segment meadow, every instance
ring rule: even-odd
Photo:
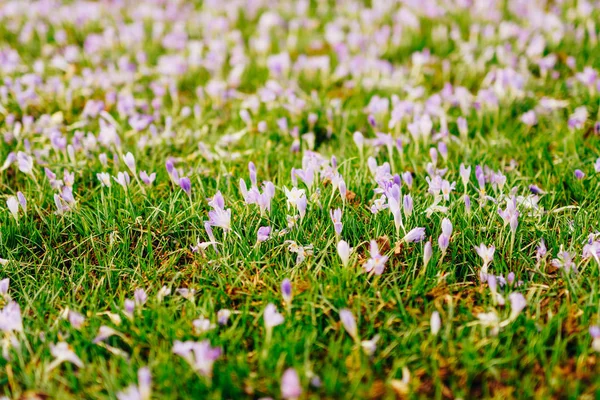
[[[600,395],[600,3],[596,0],[311,0],[142,0],[0,0],[0,399],[274,399],[515,398],[598,399]]]

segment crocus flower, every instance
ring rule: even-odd
[[[339,313],[340,317],[340,321],[341,321],[344,328],[348,333],[354,340],[358,340],[358,333],[356,321],[354,316],[350,310],[346,309],[341,309]]]
[[[135,303],[137,306],[141,306],[145,304],[147,300],[148,297],[144,289],[140,288],[139,288],[134,291],[134,299]]]
[[[334,228],[336,235],[340,235],[342,231],[343,225],[341,221],[342,217],[342,213],[341,209],[337,208],[338,209],[332,210],[330,211],[330,215],[334,225]]]
[[[441,319],[438,311],[434,311],[431,316],[430,322],[431,330],[432,335],[436,336],[439,332],[441,328]]]
[[[388,257],[379,253],[377,242],[375,240],[371,240],[370,245],[370,257],[367,261],[363,266],[366,272],[374,271],[375,275],[380,275],[383,273]]]
[[[574,171],[574,175],[576,179],[580,180],[584,178],[585,177],[585,173],[579,169],[577,169]]]
[[[290,190],[284,188],[285,193],[287,198],[288,207],[292,206],[298,209],[301,218],[303,218],[305,214],[307,206],[307,201],[304,189],[299,189],[294,187]]]
[[[0,331],[8,333],[15,332],[22,332],[23,328],[21,312],[19,305],[13,301],[9,301],[7,305],[0,311]]]
[[[537,118],[536,114],[534,110],[529,110],[521,116],[521,121],[526,125],[531,127],[537,124]]]
[[[368,340],[362,340],[361,343],[361,347],[366,355],[370,357],[373,356],[375,352],[377,347],[377,343],[380,337],[379,335],[375,335],[372,339]]]
[[[132,153],[130,152],[129,152],[124,156],[124,160],[125,164],[133,175],[135,176],[136,174],[136,168],[135,159]]]
[[[262,226],[258,229],[257,234],[257,242],[260,243],[264,242],[264,241],[268,240],[271,232],[271,227],[267,226]]]
[[[100,182],[103,187],[111,187],[112,184],[110,179],[110,175],[107,173],[99,173],[95,176],[97,176],[97,178]]]
[[[408,232],[404,237],[403,240],[409,243],[419,242],[425,239],[425,228],[419,227],[417,227]]]
[[[31,175],[33,173],[33,169],[34,163],[33,158],[29,155],[23,152],[19,151],[17,154],[17,161],[19,170],[24,173],[27,174]]]
[[[6,201],[7,206],[14,219],[18,222],[19,218],[18,212],[19,210],[19,203],[16,197],[14,196],[10,196]]]
[[[511,313],[509,319],[511,320],[515,320],[521,312],[527,305],[527,302],[522,293],[514,292],[508,295],[511,306]]]
[[[217,321],[219,325],[226,325],[231,315],[231,310],[227,309],[222,309],[217,312]]]
[[[600,353],[600,326],[594,325],[596,326],[591,326],[589,329],[590,334],[592,338],[592,347],[595,351]]]
[[[427,241],[424,246],[423,257],[423,268],[426,268],[432,256],[433,251],[431,241]]]
[[[187,341],[185,342],[175,341],[173,347],[173,353],[182,357],[192,368],[195,372],[205,377],[210,378],[212,374],[214,362],[221,356],[221,348],[217,347],[213,348],[208,340],[205,340],[200,342]]]
[[[9,287],[10,283],[10,279],[9,278],[5,278],[1,280],[0,281],[0,296],[6,300],[9,300],[10,298],[8,294]]]
[[[19,203],[25,214],[27,213],[27,201],[23,193],[19,191],[17,193],[17,198]]]
[[[138,385],[131,385],[121,392],[117,393],[118,400],[150,400],[151,396],[151,386],[152,380],[150,370],[148,367],[143,367],[138,370]]]
[[[227,233],[231,228],[231,209],[225,209],[224,198],[219,190],[208,204],[213,208],[208,214],[209,218],[208,222],[210,226],[214,226],[221,227]]]
[[[414,205],[412,197],[410,194],[408,194],[403,196],[403,211],[405,216],[407,217],[411,216],[413,211]]]
[[[118,172],[117,177],[113,177],[114,180],[126,190],[127,190],[127,188],[130,183],[130,177],[128,173],[126,172]]]
[[[189,178],[187,177],[181,177],[178,182],[178,183],[180,187],[188,196],[191,195],[191,182]]]
[[[281,395],[283,399],[290,400],[298,399],[302,395],[302,390],[299,378],[297,372],[292,368],[288,368],[284,373],[281,380]]]
[[[52,356],[56,358],[47,366],[47,372],[52,370],[61,364],[65,362],[69,362],[75,365],[80,368],[83,368],[83,363],[66,342],[59,342],[56,344],[51,344],[50,349]]]
[[[340,258],[344,267],[347,267],[349,263],[351,251],[352,250],[346,241],[342,240],[340,240],[337,245],[337,251]]]
[[[292,297],[292,286],[290,280],[286,278],[282,281],[281,286],[281,293],[284,300],[287,304],[291,303]]]
[[[217,326],[214,324],[208,319],[203,316],[201,316],[193,321],[192,322],[193,327],[195,335],[199,335],[209,331],[215,328]]]
[[[482,273],[487,273],[487,269],[489,265],[493,260],[494,253],[496,248],[492,245],[488,247],[486,246],[482,243],[477,247],[476,245],[475,249],[478,255],[482,258],[483,264],[482,269]]]
[[[83,325],[85,321],[85,317],[81,314],[75,311],[71,310],[70,310],[68,314],[68,318],[70,323],[72,327],[76,329],[80,329]]]
[[[149,175],[148,174],[146,171],[141,171],[139,175],[143,183],[149,186],[155,181],[156,177],[156,173],[154,172]]]
[[[276,306],[270,302],[266,307],[263,314],[264,323],[267,331],[272,330],[272,328],[281,324],[284,322],[284,317],[277,310]]]
[[[562,246],[556,258],[551,261],[551,265],[557,268],[563,269],[566,273],[573,272],[577,272],[577,268],[576,264],[573,260],[573,255],[567,251],[563,251]]]
[[[91,341],[95,344],[97,344],[104,341],[110,337],[113,336],[121,336],[121,333],[110,327],[103,325],[99,327],[99,330],[97,336]]]

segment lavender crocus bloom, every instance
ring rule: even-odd
[[[417,227],[408,232],[404,237],[403,240],[409,243],[412,243],[419,242],[425,239],[425,228],[419,227]]]
[[[516,319],[523,309],[527,306],[527,302],[522,293],[514,292],[508,295],[511,306],[511,310],[510,319],[512,320]]]
[[[9,298],[8,297],[8,292],[10,283],[10,279],[9,278],[5,278],[5,279],[0,280],[0,296],[1,296],[5,299]]]
[[[460,167],[459,168],[460,172],[460,176],[464,187],[465,192],[467,191],[467,187],[470,180],[471,170],[471,166],[465,167],[465,165],[461,163]]]
[[[426,268],[432,256],[433,251],[431,241],[427,241],[424,246],[423,257],[423,268]]]
[[[143,183],[149,186],[155,181],[156,177],[156,173],[154,173],[154,172],[149,175],[148,174],[146,171],[141,171],[139,175]]]
[[[282,281],[281,286],[281,293],[284,300],[287,304],[291,303],[292,297],[292,286],[290,280],[286,278]]]
[[[191,182],[189,178],[187,177],[183,177],[179,179],[179,183],[178,181],[180,187],[188,196],[191,195]]]
[[[7,207],[9,211],[12,215],[14,219],[18,222],[19,218],[18,212],[19,210],[19,204],[17,198],[14,196],[10,196],[6,201]]]
[[[376,240],[371,240],[370,245],[370,257],[367,261],[363,266],[366,272],[374,271],[375,275],[380,275],[383,273],[388,257],[380,254]]]
[[[135,303],[137,306],[141,306],[145,304],[147,300],[148,297],[144,289],[140,288],[139,288],[134,291],[134,297]]]
[[[338,208],[334,210],[330,210],[330,216],[333,222],[334,226],[335,233],[339,236],[341,234],[343,227],[343,225],[341,221],[342,217],[342,213],[341,209]]]
[[[276,306],[270,302],[265,308],[263,315],[264,323],[267,330],[268,331],[272,330],[272,328],[281,324],[284,322],[284,318],[277,310]]]
[[[339,312],[340,320],[344,328],[348,333],[354,340],[358,340],[358,333],[357,326],[355,318],[353,314],[350,310],[346,309],[341,309]]]
[[[284,373],[281,380],[281,395],[283,399],[289,400],[293,400],[297,399],[301,396],[302,390],[299,378],[297,372],[292,368],[288,368]]]
[[[126,165],[130,171],[135,177],[136,174],[136,168],[135,159],[132,153],[130,152],[128,152],[124,157],[124,161]]]
[[[24,213],[27,213],[27,201],[23,193],[19,191],[17,193],[17,198],[22,209],[23,209]]]
[[[580,180],[584,178],[585,177],[585,173],[579,169],[577,169],[574,171],[574,175],[576,179]]]
[[[85,317],[81,314],[75,311],[71,310],[70,309],[68,316],[69,321],[72,327],[76,329],[80,329],[85,321]]]
[[[271,227],[269,226],[263,226],[258,229],[257,234],[257,242],[260,243],[264,242],[264,241],[268,240],[271,232]]]
[[[226,325],[231,315],[231,310],[227,309],[222,309],[217,312],[217,321],[219,325]]]
[[[214,362],[221,356],[221,348],[217,347],[213,348],[208,340],[205,340],[201,342],[195,342],[189,341],[185,342],[175,341],[173,347],[173,353],[182,357],[192,368],[196,372],[205,377],[210,378],[212,374]]]
[[[449,245],[449,238],[447,235],[443,234],[441,234],[438,239],[438,244],[443,255],[444,254],[445,254]]]
[[[47,367],[47,371],[50,371],[57,367],[61,364],[65,362],[69,362],[75,365],[79,368],[83,368],[83,363],[66,342],[59,342],[56,344],[51,344],[50,349],[51,353],[55,358]]]
[[[411,172],[407,171],[407,172],[402,173],[402,180],[404,183],[409,189],[412,188],[413,182],[413,176]]]
[[[22,316],[19,304],[13,301],[9,301],[7,305],[0,311],[0,332],[4,332],[8,333],[15,332],[23,332]]]
[[[129,299],[125,299],[124,304],[124,308],[123,310],[126,315],[130,318],[132,318],[135,310],[136,304],[134,300]]]
[[[231,228],[231,209],[225,209],[225,204],[224,199],[220,191],[217,191],[213,198],[208,203],[213,209],[208,213],[209,219],[208,224],[213,226],[221,227],[227,233]]]
[[[411,195],[409,194],[403,196],[403,211],[406,217],[408,217],[412,214],[414,206],[413,200]]]

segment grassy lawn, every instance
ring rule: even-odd
[[[598,1],[263,1],[0,1],[0,399],[216,399],[571,398],[600,398],[600,25]]]

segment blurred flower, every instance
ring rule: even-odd
[[[61,363],[68,362],[73,364],[80,368],[83,368],[83,363],[66,342],[59,342],[56,344],[50,344],[50,351],[52,355],[55,359],[46,367],[48,372],[59,366]]]
[[[288,399],[290,400],[297,399],[302,395],[302,390],[299,378],[297,372],[292,368],[288,368],[284,373],[281,380],[281,395],[283,399]]]
[[[192,368],[197,373],[208,378],[212,377],[213,366],[215,361],[221,356],[221,348],[217,347],[213,348],[208,340],[205,340],[200,342],[187,341],[185,342],[175,341],[173,347],[173,353],[183,358]]]
[[[354,340],[358,340],[358,333],[356,321],[351,311],[347,309],[341,309],[339,312],[341,322],[344,328],[348,333]]]

